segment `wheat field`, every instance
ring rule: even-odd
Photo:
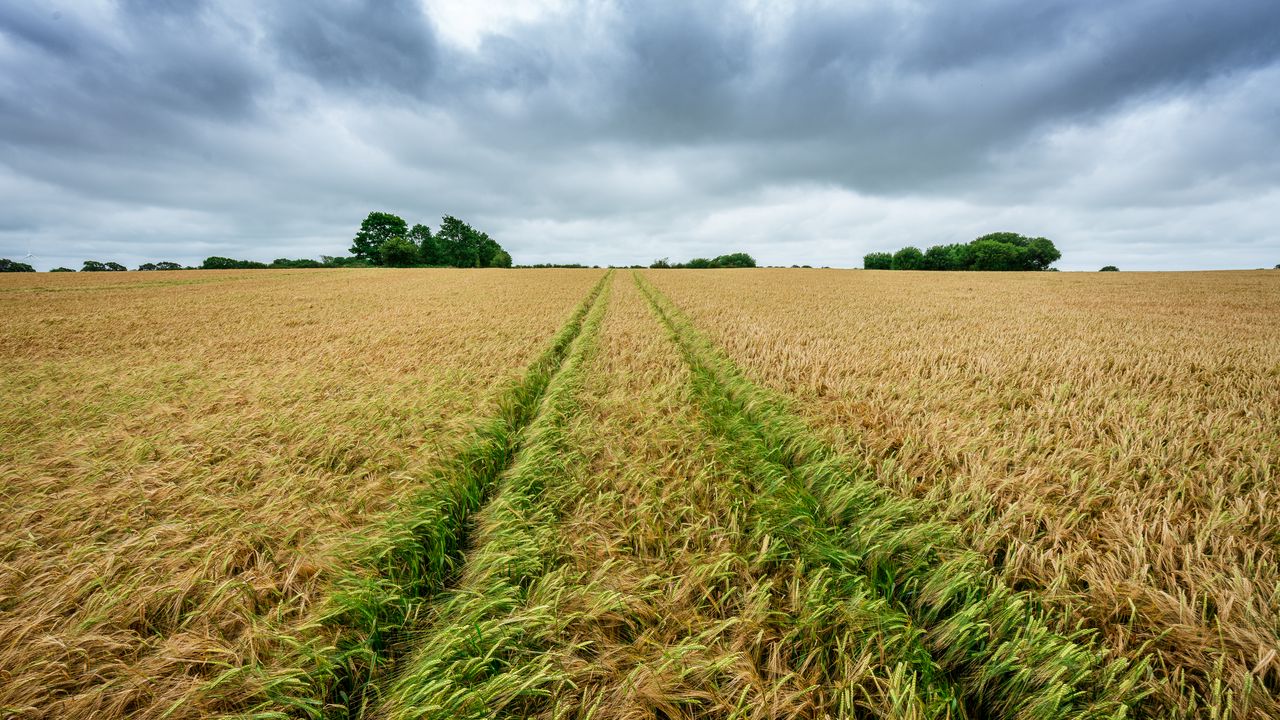
[[[1013,274],[761,271],[737,276],[656,274],[651,277],[751,377],[791,399],[790,405],[832,443],[864,458],[896,493],[921,499],[957,526],[1011,587],[1030,589],[1060,612],[1066,627],[1078,624],[1101,631],[1109,647],[1136,658],[1151,655],[1164,713],[1196,715],[1207,702],[1215,716],[1280,716],[1280,398],[1280,273]]]
[[[1280,718],[1280,430],[1280,273],[927,273],[818,270],[315,270],[0,277],[0,381],[6,402],[0,412],[0,714],[17,718],[1109,718]]]

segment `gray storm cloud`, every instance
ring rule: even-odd
[[[1272,1],[797,4],[780,10],[764,4],[568,3],[459,41],[445,14],[417,2],[134,2],[0,7],[0,256],[37,255],[37,266],[77,265],[84,259],[197,261],[210,253],[260,259],[344,253],[355,226],[368,210],[383,209],[432,224],[443,213],[457,214],[490,231],[522,262],[628,263],[745,249],[766,263],[856,266],[869,250],[957,241],[1002,228],[1052,237],[1064,251],[1063,269],[1269,267],[1280,261],[1280,156],[1280,6]]]

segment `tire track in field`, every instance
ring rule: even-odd
[[[399,720],[410,718],[482,718],[503,715],[521,716],[548,693],[547,687],[563,678],[550,651],[561,639],[567,619],[562,609],[566,596],[590,593],[569,568],[561,548],[558,510],[579,494],[577,476],[585,463],[570,431],[578,417],[585,362],[594,350],[608,300],[606,288],[590,308],[557,373],[551,378],[537,413],[526,429],[518,452],[499,480],[492,500],[476,514],[475,542],[455,586],[438,596],[421,631],[412,633],[413,651],[404,658],[375,710],[378,716]]]
[[[655,316],[667,328],[693,372],[693,390],[713,431],[736,445],[723,459],[757,478],[762,515],[774,526],[778,562],[807,562],[860,578],[846,589],[856,594],[869,590],[912,626],[919,628],[923,654],[915,660],[918,679],[956,688],[962,705],[955,709],[970,717],[1029,718],[1114,718],[1131,716],[1137,703],[1149,692],[1149,673],[1145,665],[1130,666],[1123,660],[1112,660],[1082,631],[1065,636],[1052,631],[1031,595],[1011,592],[990,571],[981,557],[966,549],[951,527],[928,519],[914,502],[889,496],[866,467],[829,449],[774,396],[753,384],[709,343],[665,296],[636,273],[635,281],[647,298]]]
[[[252,717],[358,718],[376,698],[378,685],[393,662],[407,650],[400,641],[426,616],[428,603],[466,573],[464,558],[470,519],[487,505],[495,487],[537,435],[536,428],[559,377],[565,372],[582,340],[594,330],[592,318],[600,315],[612,276],[611,270],[595,285],[541,355],[528,368],[523,377],[500,397],[498,414],[476,429],[471,440],[452,460],[422,481],[423,489],[405,502],[374,537],[357,540],[347,561],[352,569],[336,581],[313,622],[300,630],[299,636],[281,639],[293,646],[295,658],[290,668],[274,672],[262,679]],[[232,670],[211,685],[215,686],[241,670]]]
[[[826,569],[767,560],[768,530],[752,510],[755,493],[749,478],[717,459],[721,440],[710,435],[688,391],[690,373],[678,350],[652,316],[638,288],[618,287],[582,407],[586,420],[580,442],[591,462],[578,497],[563,513],[562,535],[569,564],[598,589],[589,595],[585,620],[568,627],[553,650],[565,679],[548,687],[548,698],[541,706],[525,707],[525,716],[542,718],[587,717],[610,720],[656,717],[720,717],[759,720],[783,717],[907,717],[904,707],[947,705],[900,668],[903,651],[914,646],[911,629],[868,622],[883,615],[883,600],[837,593],[841,578]],[[848,642],[838,645],[829,639],[836,633]]]

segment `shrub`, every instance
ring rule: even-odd
[[[913,246],[907,246],[892,255],[891,265],[891,269],[896,270],[920,270],[924,269],[924,254],[917,248]]]
[[[1108,265],[1101,268],[1099,272],[1117,272],[1119,271],[1118,267],[1112,265]]]
[[[115,262],[108,262],[104,263],[99,261],[87,260],[83,262],[82,272],[124,271],[128,270],[122,265]]]
[[[60,266],[52,269],[48,272],[76,272],[73,269],[65,267]]]
[[[216,270],[239,269],[264,269],[268,267],[265,263],[253,261],[239,260],[218,256],[212,256],[205,259],[199,269]]]
[[[419,247],[412,242],[402,237],[393,237],[380,244],[376,250],[377,259],[379,264],[392,267],[409,267],[415,264],[419,257]]]
[[[753,257],[744,252],[738,252],[719,256],[712,261],[716,267],[727,268],[753,268],[757,266],[756,262]]]
[[[923,253],[912,247],[904,248],[893,254],[881,252],[864,255],[864,265],[867,269],[1037,271],[1051,270],[1050,265],[1062,256],[1052,241],[1042,237],[1029,238],[1013,232],[998,232],[985,235],[965,244],[934,245]]]
[[[892,268],[893,254],[885,252],[873,252],[864,256],[864,269],[888,270]]]

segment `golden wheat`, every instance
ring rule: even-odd
[[[1264,273],[1071,275],[817,271],[672,271],[609,275],[588,271],[318,270],[0,277],[0,390],[7,400],[0,414],[0,713],[24,717],[200,717],[222,712],[260,717],[819,718],[1268,718],[1280,716],[1280,512],[1275,509],[1280,439],[1280,274]]]
[[[270,660],[272,628],[299,621],[334,572],[335,549],[372,523],[457,444],[477,418],[492,412],[495,389],[518,375],[601,274],[597,272],[416,271],[264,271],[8,277],[0,285],[0,390],[6,398],[0,421],[0,710],[32,717],[158,717],[229,667]],[[199,705],[182,704],[175,715],[201,715]]]
[[[1280,695],[1280,501],[1280,274],[1269,272],[1095,275],[1055,274],[891,273],[860,271],[761,271],[722,273],[649,272],[648,276],[753,378],[791,397],[791,406],[837,445],[879,464],[879,478],[903,496],[921,498],[954,523],[1013,588],[1029,588],[1075,623],[1100,629],[1108,646],[1137,658],[1152,652],[1158,677],[1157,701],[1163,716],[1277,717]]]

